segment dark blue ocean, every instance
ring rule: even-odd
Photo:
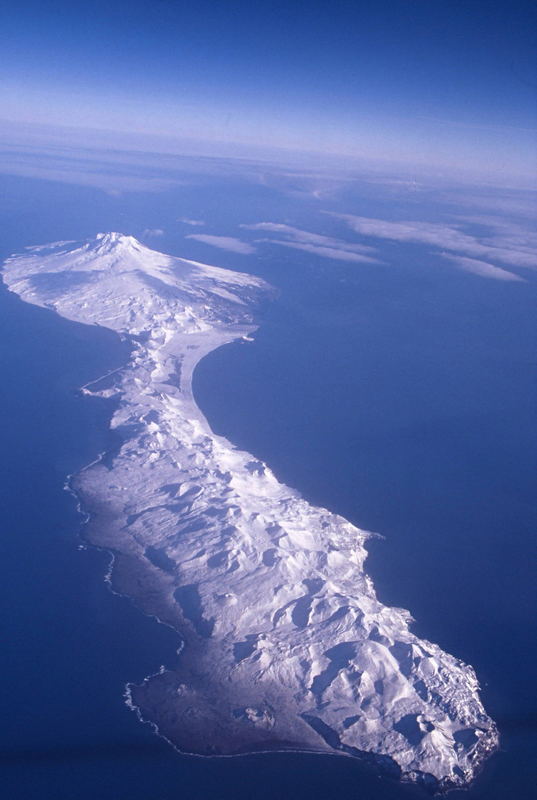
[[[195,395],[215,431],[269,463],[279,479],[300,490],[306,498],[384,536],[371,542],[368,566],[382,601],[409,608],[417,620],[415,631],[476,667],[486,709],[499,725],[503,744],[470,791],[450,794],[453,800],[530,800],[537,780],[535,581],[535,283],[500,283],[430,263],[430,255],[417,245],[385,246],[385,265],[336,263],[301,252],[261,245],[255,257],[220,251],[184,237],[180,216],[206,220],[208,233],[255,238],[236,226],[270,219],[330,235],[336,222],[319,212],[318,199],[228,175],[201,179],[166,191],[121,193],[30,178],[0,177],[1,259],[27,245],[92,236],[98,231],[119,230],[141,238],[157,249],[262,275],[281,290],[278,300],[264,310],[255,342],[229,345],[209,355],[195,371]],[[81,397],[76,388],[123,363],[129,350],[112,333],[71,323],[24,303],[0,288],[1,439],[1,605],[2,609],[0,767],[2,797],[12,800],[327,800],[346,796],[363,800],[400,800],[424,797],[420,791],[381,779],[350,759],[289,754],[210,760],[178,756],[124,706],[123,686],[175,661],[178,639],[170,630],[143,616],[127,599],[112,595],[103,581],[108,555],[79,548],[79,520],[73,496],[63,490],[66,475],[81,468],[112,442],[106,424],[112,410],[110,402]],[[396,197],[365,184],[327,200],[323,208],[380,217],[404,203],[412,207],[407,214],[433,220],[439,211],[430,197]],[[159,238],[148,239],[150,227],[165,231]]]

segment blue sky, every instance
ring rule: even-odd
[[[535,130],[537,126],[537,6],[532,2],[499,3],[450,0],[398,0],[370,2],[219,2],[162,0],[103,3],[23,2],[9,6],[6,2],[0,15],[3,78],[0,92],[1,116],[9,120],[191,137],[330,152],[411,163],[498,171],[516,175],[535,170]]]

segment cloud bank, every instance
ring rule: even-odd
[[[443,223],[420,221],[392,221],[326,211],[329,215],[344,222],[354,233],[374,239],[405,243],[417,243],[428,246],[434,256],[439,256],[457,268],[481,277],[501,281],[524,282],[523,278],[505,267],[537,269],[537,235],[526,226],[506,218],[481,214],[452,216],[453,222]],[[351,262],[385,263],[378,258],[378,249],[369,243],[359,242],[350,242],[331,236],[314,233],[284,223],[261,222],[240,226],[245,229],[279,235],[278,237],[255,240],[311,253],[328,259]],[[467,232],[471,225],[473,232]]]
[[[411,221],[396,222],[345,214],[330,214],[342,220],[354,231],[362,235],[391,241],[427,244],[443,252],[448,251],[459,256],[484,262],[497,261],[507,265],[522,268],[537,268],[537,250],[528,235],[522,236],[520,226],[503,222],[498,224],[493,235],[480,237],[464,232],[459,224],[451,224]],[[491,277],[492,273],[481,272],[486,277]]]
[[[369,254],[376,252],[375,248],[367,245],[346,242],[340,239],[310,232],[282,223],[261,222],[256,224],[240,226],[245,229],[275,233],[288,238],[284,239],[259,239],[258,242],[269,242],[277,245],[304,251],[325,258],[350,262],[380,263],[378,259]]]
[[[328,259],[355,262],[379,263],[377,259],[358,253],[348,250],[303,243],[273,239],[261,239],[257,241],[270,243],[311,253]]]

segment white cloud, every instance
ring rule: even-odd
[[[163,236],[165,232],[163,229],[158,228],[154,228],[152,229],[148,228],[143,231],[142,236],[145,238],[156,237]]]
[[[378,259],[369,254],[376,253],[376,248],[367,245],[352,243],[336,238],[314,233],[281,223],[262,222],[255,224],[240,226],[244,228],[280,234],[287,239],[261,239],[257,241],[270,243],[311,253],[327,259],[359,263],[381,263]]]
[[[256,252],[256,248],[248,243],[233,237],[222,236],[201,234],[189,234],[184,238],[193,239],[211,246],[241,254],[251,254]]]
[[[282,234],[297,242],[301,242],[328,248],[333,247],[354,252],[369,253],[375,252],[375,248],[370,246],[359,244],[346,242],[339,239],[314,233],[284,224],[265,222],[255,224],[239,226],[246,229],[267,231]]]
[[[471,273],[487,278],[504,281],[508,281],[525,282],[521,276],[483,261],[471,258],[460,256],[442,254],[442,257],[456,264],[459,268]]]
[[[522,268],[537,268],[537,236],[527,227],[493,215],[456,217],[455,222],[439,223],[420,221],[392,221],[346,214],[324,212],[345,222],[352,231],[362,236],[399,242],[419,243],[430,246],[436,254],[445,258],[457,267],[482,277],[504,281],[524,281],[520,276],[494,263]],[[279,234],[279,238],[257,240],[305,251],[330,259],[353,262],[383,263],[373,256],[379,251],[369,244],[348,242],[337,238],[310,232],[283,223],[262,222],[255,224],[240,226],[247,229]],[[485,233],[479,236],[466,232],[469,225],[479,225]]]
[[[537,254],[537,231],[527,226],[505,218],[488,215],[461,215],[457,218],[469,224],[478,225],[489,230],[485,240],[489,246],[497,247],[503,250],[508,249],[514,252]]]
[[[206,224],[204,221],[195,219],[187,218],[178,218],[177,221],[187,225],[194,226],[194,227],[203,226]]]
[[[341,219],[354,231],[365,236],[403,242],[416,242],[428,244],[443,251],[448,251],[473,258],[491,260],[518,267],[537,268],[537,250],[526,242],[522,241],[519,234],[515,237],[507,235],[505,231],[490,237],[477,237],[464,232],[458,225],[413,221],[395,222],[344,214],[331,214]]]
[[[378,260],[370,256],[343,249],[312,244],[289,241],[270,239],[261,239],[260,242],[269,242],[274,244],[308,252],[316,255],[334,260],[338,260],[350,262],[373,263],[380,263]]]

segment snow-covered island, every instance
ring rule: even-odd
[[[441,788],[467,785],[498,742],[497,729],[480,702],[474,669],[411,632],[409,612],[381,604],[364,569],[366,534],[339,516],[308,504],[296,491],[280,483],[265,464],[213,433],[194,401],[190,384],[194,367],[210,350],[253,332],[255,305],[273,290],[259,278],[154,252],[129,236],[109,232],[83,243],[63,242],[31,248],[5,262],[3,278],[8,287],[28,303],[46,307],[71,320],[105,326],[132,340],[131,361],[110,380],[93,384],[92,394],[120,399],[110,425],[121,433],[121,446],[75,476],[72,485],[89,517],[84,536],[114,554],[112,578],[114,590],[131,596],[140,608],[176,629],[185,643],[175,670],[167,669],[128,689],[128,703],[180,751],[210,756],[285,749],[339,754],[367,759],[395,776]]]

